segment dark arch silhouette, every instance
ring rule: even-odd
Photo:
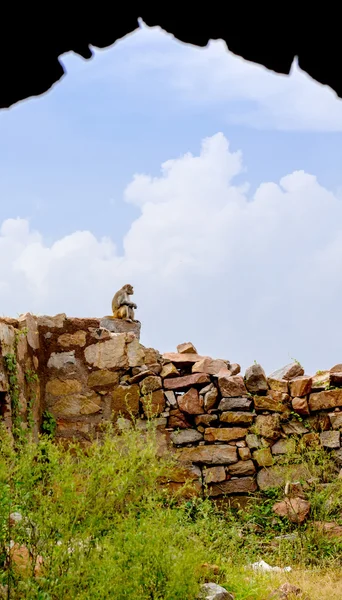
[[[342,98],[342,71],[340,65],[340,47],[337,14],[335,20],[326,3],[315,14],[312,4],[309,12],[298,4],[292,9],[290,3],[264,7],[240,4],[236,7],[229,3],[223,3],[224,8],[218,8],[217,3],[200,10],[197,3],[196,9],[190,6],[140,9],[102,3],[75,8],[54,7],[50,4],[45,13],[30,3],[27,9],[14,3],[2,10],[1,21],[0,89],[0,108],[7,108],[24,99],[42,94],[51,88],[64,74],[63,68],[57,57],[71,50],[86,59],[92,58],[92,48],[105,48],[111,46],[114,42],[137,29],[139,17],[149,26],[159,26],[183,42],[203,47],[212,39],[223,39],[230,51],[248,60],[262,65],[278,73],[289,74],[293,60],[297,55],[300,68],[317,81],[330,87]]]

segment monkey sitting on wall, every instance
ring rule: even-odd
[[[137,307],[137,305],[130,301],[129,297],[134,293],[133,288],[130,284],[125,284],[120,290],[116,292],[112,300],[112,310],[114,319],[123,319],[131,322],[135,322],[134,315],[134,311]]]

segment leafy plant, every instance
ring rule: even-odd
[[[47,410],[43,411],[41,428],[42,432],[50,438],[54,438],[55,436],[56,431],[57,427],[57,423],[55,417]]]

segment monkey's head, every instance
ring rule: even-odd
[[[128,284],[124,285],[122,289],[129,295],[132,295],[134,292],[132,285]]]

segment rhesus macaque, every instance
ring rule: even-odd
[[[133,288],[130,284],[125,284],[120,290],[116,292],[112,300],[112,306],[113,318],[127,320],[133,322],[134,320],[134,311],[137,307],[137,305],[130,301],[129,297],[134,293]]]

